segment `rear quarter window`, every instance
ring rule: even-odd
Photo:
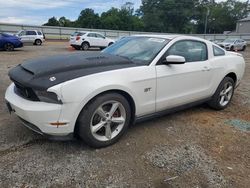
[[[39,30],[38,33],[37,31],[38,35],[42,35],[42,34]]]
[[[224,56],[225,55],[225,51],[222,49],[216,46],[213,46],[213,52],[214,56]]]

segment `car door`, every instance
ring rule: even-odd
[[[94,33],[90,33],[87,35],[90,45],[90,46],[94,47],[98,46],[98,41],[96,37],[96,34]]]
[[[26,34],[28,36],[29,40],[30,43],[34,43],[37,37],[37,35],[36,31],[27,31]]]
[[[243,50],[245,44],[244,40],[239,40],[240,42],[240,50]]]
[[[97,45],[101,47],[104,47],[108,46],[107,41],[103,35],[96,33]]]
[[[167,65],[160,62],[156,67],[157,80],[156,107],[156,111],[160,111],[166,109],[182,105],[203,99],[209,96],[209,88],[211,88],[211,80],[212,75],[211,66],[208,59],[208,54],[207,45],[203,42],[198,41],[194,40],[183,40],[175,43],[169,48],[163,57],[164,60],[168,55],[177,55],[185,57],[185,64],[171,64]]]
[[[23,43],[28,43],[29,41],[29,37],[26,33],[28,32],[26,31],[22,31],[18,34],[18,38],[19,36],[21,40]]]

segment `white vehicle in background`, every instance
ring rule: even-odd
[[[228,38],[223,41],[224,42],[217,43],[219,46],[227,50],[234,51],[245,51],[245,50],[247,46],[247,42],[241,39],[233,38]]]
[[[211,107],[217,110],[225,109],[230,103],[235,89],[239,84],[243,76],[245,68],[245,62],[241,54],[226,51],[210,41],[194,37],[173,35],[137,35],[123,38],[101,52],[64,54],[52,57],[41,58],[18,65],[10,70],[9,77],[13,82],[6,91],[5,97],[9,111],[16,113],[27,127],[43,135],[56,137],[61,139],[78,134],[82,140],[93,147],[104,147],[115,143],[126,131],[129,125],[141,120],[154,117],[202,103],[206,102]]]
[[[79,31],[73,33],[70,38],[70,45],[77,50],[83,49],[81,50],[87,50],[92,47],[97,47],[101,49],[103,49],[111,45],[115,42],[114,40],[106,37],[100,33],[94,32],[89,32]]]
[[[20,38],[23,43],[31,43],[35,45],[42,45],[43,42],[45,42],[45,35],[41,32],[43,31],[33,30],[23,30],[19,31],[16,35],[17,36]]]

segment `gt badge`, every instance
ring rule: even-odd
[[[151,90],[151,88],[146,88],[145,87],[144,92],[150,92]]]

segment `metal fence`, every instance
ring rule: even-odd
[[[80,31],[93,31],[101,33],[108,37],[115,39],[125,36],[135,35],[140,34],[169,34],[167,33],[162,33],[144,32],[130,31],[112,30],[100,29],[78,28],[66,27],[44,26],[26,25],[16,24],[0,23],[0,32],[12,33],[16,33],[21,30],[40,30],[46,35],[46,39],[68,40],[70,36],[73,32]],[[187,34],[189,35],[207,39],[210,40],[223,40],[229,37],[238,38],[240,38],[250,42],[250,33],[246,33],[242,34],[232,33],[234,34],[205,34],[207,35],[201,34]]]

